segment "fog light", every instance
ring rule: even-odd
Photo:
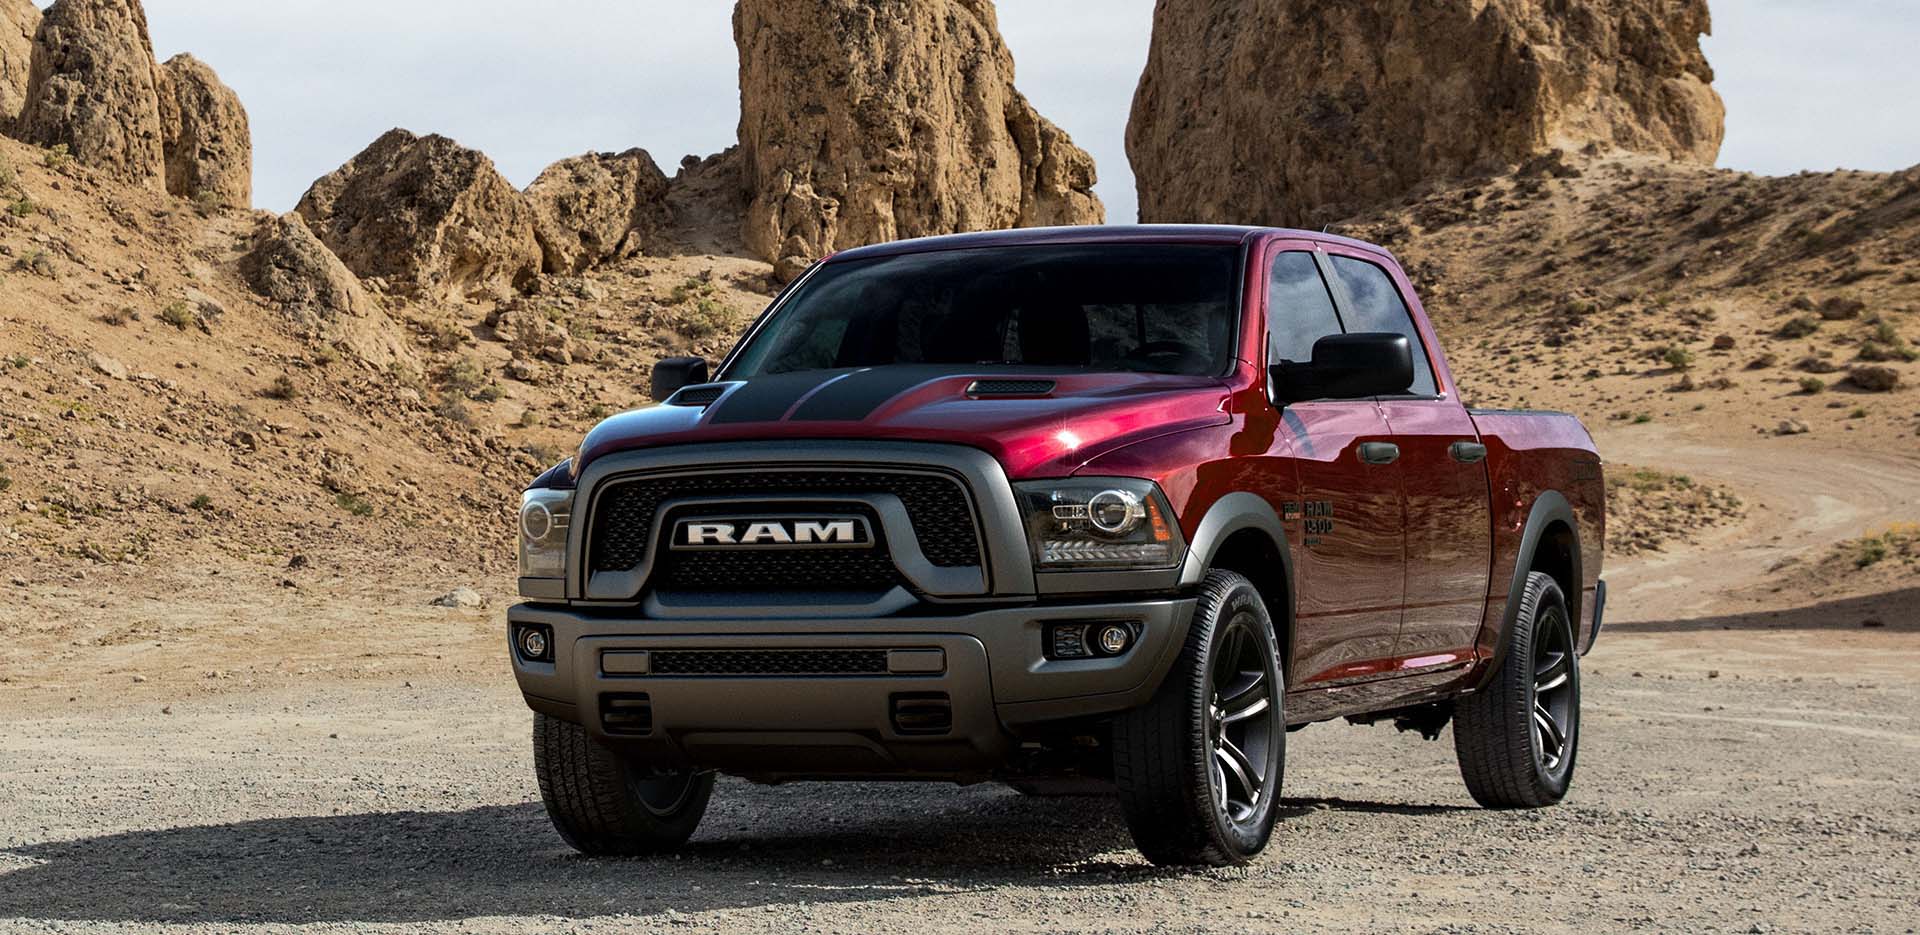
[[[1043,648],[1047,657],[1054,660],[1093,659],[1120,656],[1129,651],[1137,638],[1138,624],[1126,622],[1097,622],[1072,622],[1047,625]]]
[[[529,627],[521,631],[519,642],[521,651],[525,658],[536,661],[547,661],[552,644],[545,628]]]

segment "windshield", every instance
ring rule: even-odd
[[[1240,247],[1232,245],[1107,244],[992,247],[909,254],[831,263],[815,271],[741,350],[725,378],[738,379],[799,371],[912,364],[1007,365],[1095,371],[1129,371],[1208,376],[1224,374],[1233,355],[1235,296]]]

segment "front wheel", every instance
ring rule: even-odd
[[[1474,800],[1487,808],[1539,808],[1561,802],[1571,784],[1579,736],[1580,674],[1572,623],[1562,591],[1550,576],[1531,572],[1508,641],[1508,651],[1491,683],[1478,693],[1458,700],[1454,722],[1455,747],[1463,777]]]
[[[536,712],[533,733],[536,771],[541,794],[552,824],[569,845],[588,856],[638,856],[672,850],[687,842],[704,816],[714,785],[714,775],[707,772],[650,770],[595,741],[580,726]]]
[[[1233,865],[1248,862],[1266,847],[1275,825],[1284,764],[1285,724],[1282,709],[1284,686],[1277,641],[1267,607],[1251,582],[1235,572],[1215,571],[1206,576],[1185,646],[1168,676],[1148,704],[1118,716],[1113,729],[1115,780],[1129,827],[1140,850],[1155,864]]]

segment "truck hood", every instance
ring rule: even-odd
[[[1013,479],[1066,476],[1100,455],[1149,438],[1227,422],[1228,383],[1224,379],[1131,373],[1050,372],[1037,368],[994,368],[962,371],[952,367],[894,366],[781,374],[687,388],[664,404],[618,414],[590,431],[571,467],[574,476],[598,459],[619,452],[676,444],[785,439],[924,441],[971,446],[993,455]]]

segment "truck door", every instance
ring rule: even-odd
[[[1406,297],[1411,291],[1382,264],[1330,247],[1327,257],[1340,310],[1349,331],[1392,332],[1408,335],[1415,351],[1415,383],[1408,395],[1378,401],[1399,450],[1406,511],[1405,612],[1394,654],[1406,673],[1470,663],[1487,596],[1492,533],[1485,449],[1468,412],[1450,386],[1443,386],[1429,337],[1417,328]]]
[[[1404,585],[1401,468],[1388,454],[1393,442],[1390,427],[1375,400],[1364,399],[1293,402],[1280,411],[1276,443],[1287,447],[1297,472],[1297,498],[1284,504],[1282,511],[1295,556],[1296,619],[1289,687],[1303,689],[1377,675],[1392,654],[1400,624]],[[1269,363],[1310,361],[1315,341],[1343,330],[1312,244],[1277,243],[1269,265],[1267,305]]]

